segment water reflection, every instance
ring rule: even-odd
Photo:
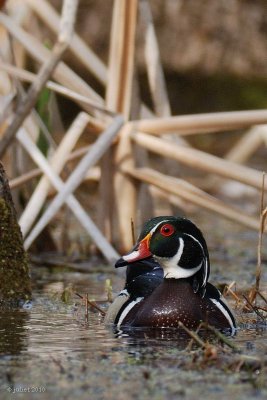
[[[35,300],[31,310],[4,311],[0,315],[0,355],[18,355],[22,353],[30,358],[35,357],[45,359],[70,357],[78,362],[96,359],[111,359],[115,363],[128,362],[132,360],[136,362],[142,362],[146,360],[171,360],[178,357],[182,357],[191,340],[185,333],[171,328],[159,329],[132,329],[128,331],[115,331],[110,327],[104,326],[102,318],[96,313],[89,313],[88,322],[84,314],[84,306],[67,305],[44,289],[35,293]],[[265,351],[266,325],[261,324],[260,330],[257,325],[240,327],[237,337],[230,339],[244,351],[255,355]],[[93,289],[96,294],[101,292],[103,283],[97,279]],[[215,338],[203,331],[199,333],[203,340],[211,342]],[[196,349],[197,345],[194,341],[191,348]],[[84,288],[80,287],[80,292],[85,293]]]
[[[26,328],[26,325],[29,320],[29,312],[25,310],[0,310],[0,356],[13,355],[18,355],[27,348],[28,342],[28,336]]]

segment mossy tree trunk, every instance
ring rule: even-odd
[[[16,306],[31,298],[31,293],[29,271],[27,255],[23,247],[23,240],[16,213],[12,199],[8,182],[4,169],[0,162],[0,305],[14,305]]]

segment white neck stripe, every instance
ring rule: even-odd
[[[205,275],[203,280],[202,287],[206,285],[207,280],[208,266],[208,260],[203,247],[201,243],[193,236],[189,234],[185,233],[183,234],[186,235],[190,237],[195,241],[198,243],[202,250],[205,261],[205,265],[204,269]]]

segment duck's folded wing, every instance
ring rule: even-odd
[[[229,328],[231,329],[231,335],[234,335],[236,331],[236,324],[234,316],[226,301],[219,290],[214,286],[208,282],[206,286],[206,292],[204,297],[209,299],[217,308],[224,316],[227,320],[229,324]]]
[[[127,302],[128,301],[130,296],[129,295],[128,291],[125,289],[123,290],[122,290],[110,305],[105,316],[104,321],[105,324],[113,324],[119,311],[120,311],[125,302]]]

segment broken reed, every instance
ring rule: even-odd
[[[77,296],[85,302],[86,309],[86,313],[88,316],[88,306],[89,304],[92,308],[97,310],[101,315],[101,316],[105,316],[105,314],[106,314],[104,310],[96,304],[97,303],[88,299],[88,295],[87,293],[85,297],[79,294],[80,293],[75,293],[76,295]]]
[[[248,299],[246,299],[248,304],[253,308],[253,303],[256,302],[256,298],[258,293],[259,293],[260,287],[260,282],[262,271],[262,251],[263,235],[264,233],[267,214],[267,207],[264,207],[265,182],[265,172],[263,172],[262,177],[261,199],[260,200],[260,211],[259,230],[259,234],[257,252],[257,263],[255,275],[255,285],[251,290],[249,294]],[[258,312],[257,313],[259,316]]]

